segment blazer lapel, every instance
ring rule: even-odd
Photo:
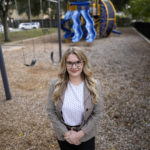
[[[90,93],[85,83],[84,86],[84,107],[86,110],[86,106],[87,106],[89,102],[88,103],[89,99]],[[63,93],[60,97],[60,99],[56,107],[58,108],[56,108],[58,112],[61,112],[63,103],[64,101],[64,97],[65,93]]]
[[[83,120],[86,120],[88,113],[87,113],[91,107],[92,109],[93,107],[93,105],[91,99],[90,92],[87,87],[85,83],[84,86],[84,109],[85,109],[83,117],[84,117]],[[62,109],[62,108],[64,100],[65,93],[64,91],[64,95],[63,93],[60,97],[60,99],[57,105],[56,106],[56,110],[60,117],[61,120],[62,118],[62,113],[61,115]],[[82,124],[85,122],[82,122],[81,127],[82,125]]]
[[[93,105],[91,97],[90,92],[87,87],[85,84],[84,89],[84,107],[85,111],[84,109],[83,122],[81,124],[82,127],[85,121],[86,119],[87,121],[87,119],[91,113],[93,109],[94,105]]]
[[[84,105],[85,107],[88,101],[88,97],[90,96],[90,92],[87,87],[85,83],[84,86]]]
[[[85,83],[84,86],[84,107],[86,105],[88,101],[88,97],[90,96],[90,92],[87,87]],[[63,106],[65,92],[60,96],[60,100],[58,104],[59,108],[60,111],[62,108],[62,104]]]
[[[64,100],[64,94],[60,96],[60,99],[57,105],[56,105],[58,113],[59,112],[63,111],[62,110],[62,107]]]

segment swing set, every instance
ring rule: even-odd
[[[0,45],[0,66],[1,74],[3,82],[4,89],[6,98],[6,100],[10,100],[11,98],[11,94],[8,81],[7,74],[5,66],[5,64],[2,51],[1,44]],[[58,62],[54,60],[54,52],[52,51],[50,55],[51,59],[51,60],[53,64],[58,63],[61,61],[62,54],[61,41],[61,33],[60,29],[61,31],[60,18],[60,0],[46,0],[49,2],[56,3],[57,5],[57,21],[58,33],[59,49],[59,58]],[[33,46],[33,58],[30,64],[28,64],[27,65],[24,51],[23,49],[24,64],[25,66],[30,67],[34,66],[36,63],[35,49],[34,45],[34,41],[32,38]],[[16,11],[17,10],[18,12],[17,5],[17,1],[15,0]],[[41,4],[42,4],[42,0],[40,0],[40,4]],[[31,8],[30,10],[29,9],[31,15]],[[30,9],[30,5],[29,3],[29,7]],[[30,0],[27,1],[30,2]],[[41,6],[43,5],[41,5],[39,5]]]
[[[91,39],[87,38],[86,37],[87,42],[91,42],[96,38],[96,34],[94,30],[90,30],[96,28],[100,36],[108,36],[113,30],[115,26],[116,28],[116,23],[115,10],[112,4],[109,0],[108,1],[102,0],[92,0],[88,2],[84,2],[77,0],[77,2],[67,3],[68,9],[68,10],[63,21],[61,23],[60,20],[60,0],[46,0],[50,3],[56,3],[57,5],[57,25],[58,31],[59,51],[59,60],[57,61],[54,60],[54,52],[52,51],[50,55],[51,60],[53,64],[59,63],[61,60],[62,55],[61,40],[61,28],[65,29],[67,37],[71,35],[72,38],[73,34],[70,34],[71,29],[70,28],[66,30],[65,27],[65,22],[67,22],[71,19],[70,14],[72,15],[72,18],[75,24],[76,23],[78,18],[78,21],[80,17],[78,17],[80,12],[85,20],[85,21],[87,25],[85,26],[88,32],[88,37],[92,37]],[[6,99],[11,99],[11,96],[8,83],[7,76],[4,63],[2,51],[0,46],[0,67],[2,75],[5,91],[6,95]],[[24,50],[23,49],[24,64],[25,66],[30,67],[34,66],[35,65],[37,61],[36,59],[35,52],[34,39],[32,39],[33,51],[33,58],[31,62],[32,63],[27,64],[26,61]],[[74,30],[76,31],[73,36],[78,35],[79,28],[76,28],[80,26],[76,25],[78,26],[73,26]],[[28,0],[30,19],[31,17],[30,0]],[[90,9],[91,10],[94,21],[94,23],[91,19],[89,13]],[[40,5],[41,11],[43,14],[42,7],[42,0],[40,0]],[[80,38],[76,38],[76,40],[72,42],[78,42],[82,37],[81,35]],[[17,0],[15,0],[16,9],[18,12],[17,5]],[[42,20],[42,27],[43,25],[43,18]],[[89,24],[90,22],[90,26],[86,26]],[[91,2],[91,6],[90,8],[90,4]],[[69,31],[69,35],[68,33],[67,31]],[[86,31],[85,34],[87,34]],[[74,13],[69,13],[72,12]],[[95,36],[90,36],[93,35]]]
[[[56,3],[57,5],[57,21],[58,25],[57,23],[58,33],[59,49],[59,59],[57,63],[54,59],[54,52],[51,52],[50,57],[53,64],[59,63],[61,60],[62,55],[61,40],[61,29],[60,14],[60,0],[46,0],[50,3],[48,4],[52,3]],[[31,67],[35,65],[37,61],[36,58],[35,52],[35,48],[34,39],[32,39],[33,51],[32,49],[33,54],[33,58],[31,62],[31,63],[28,64],[26,61],[26,57],[25,54],[23,46],[22,48],[24,62],[24,65],[28,67]],[[42,2],[42,0],[40,0],[40,10],[42,14],[42,28],[43,28],[43,8],[41,7],[43,7]],[[32,13],[31,11],[30,0],[28,0],[29,14],[31,19],[31,15]],[[15,6],[17,11],[18,11],[17,2],[17,0],[15,0]],[[43,29],[42,30],[43,34],[44,33],[44,29]],[[22,43],[23,45],[23,40]]]

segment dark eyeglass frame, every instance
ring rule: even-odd
[[[68,61],[66,61],[66,66],[70,68],[74,66],[72,65],[74,65],[79,68],[80,68],[82,63],[84,62],[79,60],[74,62]]]

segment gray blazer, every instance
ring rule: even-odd
[[[81,124],[79,128],[80,129],[85,133],[85,135],[80,141],[80,142],[84,142],[90,139],[96,135],[98,131],[98,126],[99,118],[102,112],[103,108],[102,104],[101,87],[99,82],[97,80],[98,85],[99,99],[97,104],[93,104],[91,100],[91,96],[89,91],[86,85],[84,87],[84,106],[85,110],[82,123]],[[64,139],[64,135],[68,130],[65,125],[63,120],[62,113],[62,107],[64,99],[64,94],[61,96],[59,101],[57,105],[55,107],[54,102],[52,97],[53,93],[55,84],[57,80],[58,79],[56,79],[51,82],[50,87],[48,98],[48,102],[47,111],[51,121],[52,121],[53,127],[55,131],[57,139],[62,141],[66,140]]]

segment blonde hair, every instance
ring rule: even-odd
[[[58,74],[58,81],[56,82],[53,94],[53,99],[56,106],[61,95],[65,92],[67,85],[67,84],[69,80],[69,75],[66,68],[66,61],[67,57],[71,54],[75,54],[78,58],[79,60],[83,61],[83,69],[81,74],[82,78],[84,81],[87,87],[90,92],[92,98],[92,102],[95,104],[97,103],[98,95],[97,86],[95,80],[94,80],[92,72],[89,64],[87,56],[85,55],[83,51],[78,48],[74,47],[72,47],[67,50],[67,52],[66,50],[62,58],[60,66],[60,70]]]

